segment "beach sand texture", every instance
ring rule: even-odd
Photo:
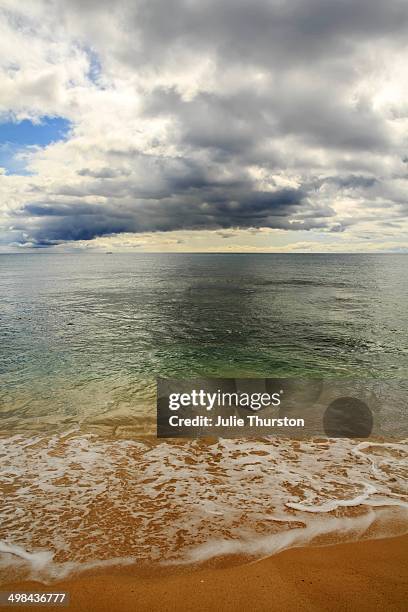
[[[389,612],[406,610],[408,591],[408,535],[394,538],[342,544],[325,547],[307,547],[288,550],[254,563],[194,570],[190,568],[165,575],[159,573],[139,575],[133,573],[130,567],[115,572],[75,577],[52,585],[52,591],[67,591],[70,595],[70,605],[66,609],[79,612],[137,611],[146,612],[238,611],[242,612],[265,611],[287,612],[291,611],[370,612],[381,610]],[[34,582],[4,585],[3,590],[25,590],[47,591],[51,588]]]

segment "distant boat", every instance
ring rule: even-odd
[[[112,253],[114,252],[108,251],[104,254],[114,254]]]

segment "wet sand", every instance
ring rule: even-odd
[[[395,611],[406,610],[408,595],[408,536],[387,539],[366,541],[323,547],[309,547],[288,550],[257,562],[217,568],[188,569],[165,575],[136,575],[130,567],[114,572],[78,576],[53,584],[52,588],[33,582],[3,585],[2,590],[26,590],[67,591],[70,595],[70,605],[61,609],[84,612],[139,611],[238,611],[343,611],[372,611],[380,610]]]

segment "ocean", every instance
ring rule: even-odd
[[[408,380],[408,255],[268,254],[39,254],[0,255],[0,512],[0,571],[5,578],[16,573],[47,579],[103,564],[186,564],[237,553],[255,557],[307,542],[319,543],[338,536],[351,539],[406,532],[408,506],[406,424],[402,411],[388,413],[393,426],[393,439],[353,440],[156,440],[155,435],[155,386],[157,377],[278,377],[389,380]]]

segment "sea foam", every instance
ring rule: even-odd
[[[1,438],[0,488],[3,498],[0,513],[0,567],[3,574],[11,568],[23,575],[49,580],[80,570],[117,564],[163,564],[196,563],[219,555],[242,554],[255,558],[291,547],[366,537],[381,537],[405,532],[408,524],[407,459],[407,441],[389,443],[376,441],[328,440],[293,441],[283,439],[198,441],[144,441],[109,438],[72,431],[64,435],[18,435]]]

